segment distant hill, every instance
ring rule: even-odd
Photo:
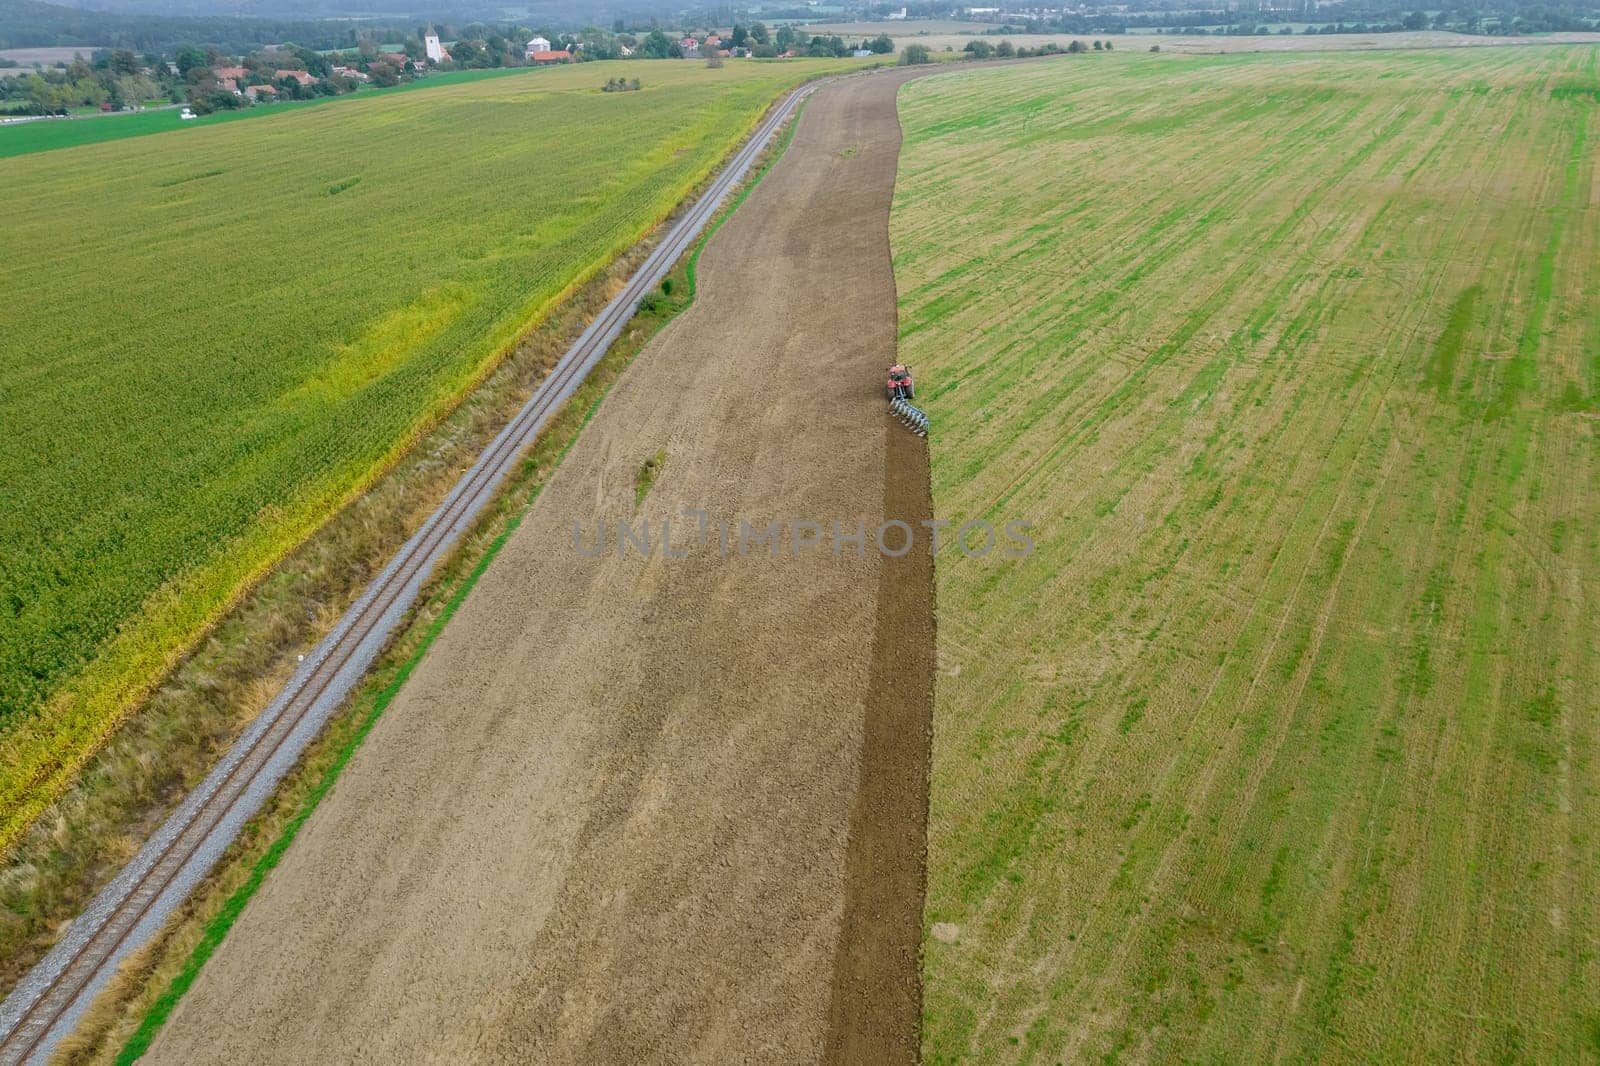
[[[238,17],[260,19],[338,18],[361,17],[407,18],[420,11],[462,6],[450,0],[432,4],[424,0],[87,0],[65,5],[72,8],[125,15],[167,17]]]
[[[238,14],[166,15],[96,11],[45,3],[35,0],[0,0],[0,49],[41,48],[84,45],[168,54],[184,45],[213,45],[228,53],[244,52],[264,44],[290,40],[316,49],[354,46],[358,29],[377,31],[391,26],[408,33],[415,29],[412,19],[404,17],[368,20],[246,17]]]
[[[408,25],[413,21],[518,22],[574,29],[586,24],[608,24],[617,16],[627,16],[630,20],[674,13],[688,6],[680,0],[529,0],[80,0],[63,4],[42,3],[37,0],[0,0],[0,47],[19,47],[2,43],[23,31],[62,33],[60,27],[75,18],[77,27],[102,29],[110,24],[131,33],[149,29],[128,19],[198,19],[213,25],[217,19],[246,19],[288,25],[299,21],[355,20]]]
[[[617,0],[275,0],[91,0],[69,5],[29,0],[0,0],[0,49],[91,45],[168,53],[186,44],[213,45],[230,54],[286,40],[318,49],[350,47],[357,43],[357,33],[382,36],[386,30],[408,35],[427,22],[467,29],[477,22],[574,29],[587,24],[607,25],[619,14],[634,19],[653,13],[665,15],[682,7],[674,0],[630,0],[625,12]]]

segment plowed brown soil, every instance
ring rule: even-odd
[[[730,521],[917,522],[929,514],[925,447],[884,415],[880,372],[893,356],[897,323],[886,227],[899,145],[894,93],[909,71],[839,81],[812,97],[788,152],[709,244],[700,264],[700,294],[624,375],[538,501],[192,988],[152,1050],[154,1062],[475,1060],[564,1062],[910,1060],[915,1058],[932,656],[931,563],[925,544],[898,561],[822,548],[741,557],[694,545],[687,507]],[[579,555],[572,542],[575,519],[592,545],[595,523],[671,519],[685,558]],[[634,500],[640,465],[664,450],[665,462],[641,505]]]

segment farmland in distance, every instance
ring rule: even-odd
[[[1600,253],[1594,147],[1600,140],[1596,49],[1551,48],[1298,56],[1092,55],[913,81],[900,92],[904,141],[892,228],[902,347],[931,416],[934,510],[942,519],[1033,522],[1037,551],[1021,561],[940,552],[937,575],[939,657],[931,789],[924,1025],[926,1061],[1576,1061],[1600,1055],[1600,736]]]
[[[667,213],[749,128],[779,92],[831,64],[588,64],[348,101],[240,122],[0,160],[8,226],[0,273],[5,308],[0,343],[0,475],[7,497],[0,522],[0,842],[3,846],[180,650],[247,584],[378,473],[487,370],[532,320]],[[621,70],[646,82],[640,92],[601,93],[598,86]]]
[[[28,122],[0,128],[0,158],[129,138],[182,129],[191,130],[215,124],[277,116],[304,108],[347,101],[349,97],[324,98],[281,102],[268,107],[254,107],[229,111],[216,111],[187,120],[182,119],[179,106],[155,108],[134,114],[120,114]],[[425,78],[386,88],[366,88],[360,98],[366,99],[500,77],[526,75],[524,67],[431,73]]]

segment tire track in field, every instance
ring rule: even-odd
[[[1239,275],[1221,281],[1221,288],[1205,306],[1210,307],[1212,303],[1226,298],[1242,282]],[[1152,260],[1158,264],[1167,258],[1165,245],[1154,249],[1141,245],[1143,258]],[[1197,238],[1193,230],[1173,231],[1172,242],[1180,246],[1193,244]],[[1073,423],[1069,432],[1075,439],[1078,434],[1087,433],[1094,424],[1088,415]],[[1274,166],[1261,173],[1266,173],[1283,165],[1282,160],[1290,151],[1280,144],[1275,151],[1267,150],[1263,154],[1275,156]],[[1360,110],[1356,109],[1332,114],[1325,120],[1342,125],[1352,119]],[[1236,184],[1228,186],[1237,196],[1242,188],[1244,198],[1260,194],[1260,186],[1241,186]],[[1014,487],[1026,478],[1029,472],[1044,464],[1045,459],[1040,459],[1010,483]],[[1152,369],[1152,363],[1158,365],[1165,360],[1158,355],[1149,357],[1142,366],[1144,373]],[[1131,278],[1140,276],[1153,267],[1141,263],[1127,276]],[[1074,315],[1074,319],[1083,313],[1080,308]]]
[[[1347,171],[1358,164],[1364,156],[1344,161],[1345,165],[1342,169]],[[1141,442],[1141,447],[1152,448],[1159,448],[1159,441],[1155,438]],[[1308,207],[1296,213],[1295,218],[1303,218],[1312,213]],[[1325,231],[1334,224],[1335,220],[1330,219],[1323,222],[1321,229]],[[1384,137],[1380,136],[1372,142],[1369,149],[1374,148],[1383,142]],[[1231,286],[1224,285],[1224,293],[1231,292]],[[1310,254],[1309,248],[1303,255]],[[1393,123],[1389,123],[1389,128],[1393,128]],[[1236,284],[1238,278],[1232,279]]]
[[[1393,364],[1374,401],[1363,400],[1352,403],[1352,412],[1373,403],[1373,410],[1352,452],[1352,459],[1341,478],[1334,500],[1343,498],[1358,455],[1365,446],[1380,414],[1386,409],[1387,397],[1401,373],[1408,365],[1403,359],[1404,347],[1418,336],[1415,328],[1402,330],[1400,317],[1390,323],[1385,342],[1377,347],[1381,350],[1388,349],[1392,340],[1403,333],[1407,339],[1393,358]],[[1285,626],[1292,615],[1307,571],[1317,559],[1316,547],[1326,539],[1332,516],[1340,510],[1335,502],[1311,543],[1293,590],[1284,602],[1283,613],[1265,649],[1259,653],[1249,688],[1240,701],[1241,707],[1246,703],[1260,678],[1271,662]],[[1203,764],[1196,784],[1186,790],[1186,796],[1198,795],[1204,801],[1212,795],[1222,760],[1214,758]],[[1173,839],[1162,851],[1160,860],[1146,882],[1152,886],[1158,886],[1169,880],[1174,860],[1173,853],[1182,837]],[[1270,754],[1256,758],[1248,785],[1249,789],[1257,787],[1266,771],[1266,760],[1276,748],[1275,744],[1266,749]],[[1431,288],[1427,295],[1412,305],[1412,310],[1421,311],[1429,306],[1434,292]],[[1213,687],[1201,703],[1208,703],[1226,668],[1219,666],[1213,680]],[[1122,949],[1118,953],[1119,965],[1125,965],[1133,947],[1125,940]],[[1359,530],[1341,555],[1341,560],[1347,561],[1361,535]],[[1195,883],[1212,883],[1207,879],[1216,872],[1207,868],[1195,875]],[[1286,720],[1276,730],[1276,740],[1280,743],[1293,723]],[[1320,632],[1329,611],[1329,604],[1325,603],[1318,615]],[[1343,572],[1342,564],[1334,573],[1331,588],[1336,589]],[[1213,861],[1219,860],[1229,850],[1225,846],[1212,853]],[[1382,493],[1382,477],[1371,490],[1375,499]],[[1437,257],[1442,264],[1454,261],[1451,253]],[[1101,985],[1109,983],[1113,975],[1108,971],[1101,976]],[[1433,278],[1433,289],[1442,282],[1443,275],[1441,271]],[[1313,660],[1318,642],[1314,640],[1307,661]],[[1459,231],[1455,233],[1455,243],[1459,244],[1466,236]],[[1371,514],[1370,505],[1364,514],[1361,529]],[[1392,459],[1393,447],[1385,449],[1385,455]],[[1300,685],[1304,685],[1306,674],[1302,672]],[[1383,469],[1390,469],[1386,461]]]
[[[1149,356],[1126,378],[1120,383],[1110,397],[1098,399],[1099,409],[1095,415],[1085,415],[1071,427],[1067,439],[1055,445],[1055,450],[1063,449],[1104,420],[1105,412],[1111,409],[1115,397],[1126,394],[1140,380],[1167,362],[1164,354],[1176,351],[1180,346],[1177,340],[1168,340],[1158,352]],[[1215,289],[1185,320],[1183,338],[1190,337],[1251,278],[1250,271],[1239,268],[1222,278]],[[1393,132],[1396,122],[1390,121],[1375,133],[1363,152],[1341,160],[1335,173],[1342,176],[1357,168],[1368,156],[1387,140],[1387,135]],[[1312,214],[1311,201],[1307,201],[1288,219],[1277,226],[1269,241],[1282,242],[1292,230],[1292,224]],[[1038,460],[1012,483],[1013,489],[1023,477],[1044,468],[1047,457]],[[1142,440],[1139,448],[1160,448],[1159,439]],[[1337,177],[1329,179],[1320,196],[1312,199],[1319,200],[1337,183]],[[1326,232],[1339,221],[1331,217],[1322,223],[1320,230]],[[1146,826],[1157,820],[1159,812],[1153,812],[1144,819]],[[1272,170],[1282,165],[1283,156],[1279,156]],[[1353,115],[1343,114],[1342,119],[1347,122]],[[1260,194],[1260,188],[1253,188],[1252,195]],[[1169,766],[1169,772],[1175,772],[1175,767]],[[1112,920],[1108,914],[1102,920]]]
[[[1281,638],[1294,612],[1307,575],[1317,560],[1317,548],[1326,538],[1339,509],[1338,503],[1344,496],[1365,442],[1384,407],[1383,396],[1387,393],[1402,365],[1400,353],[1396,353],[1391,373],[1380,389],[1371,416],[1360,430],[1360,436],[1351,451],[1351,458],[1338,480],[1338,486],[1322,522],[1310,541],[1293,587],[1284,600],[1282,613],[1265,647],[1255,656],[1256,665],[1250,676],[1250,683],[1237,706],[1244,707],[1271,661]],[[1177,754],[1167,763],[1158,785],[1152,791],[1163,805],[1179,805],[1192,808],[1203,807],[1213,794],[1218,775],[1225,765],[1231,768],[1234,764],[1213,756],[1201,764],[1196,780],[1188,783],[1180,800],[1174,794],[1174,781],[1179,774],[1184,752],[1194,750],[1191,743],[1177,745]],[[1122,939],[1118,949],[1101,969],[1093,995],[1099,998],[1115,980],[1121,979],[1135,951],[1135,937],[1129,936]],[[1210,686],[1196,704],[1200,709],[1210,705],[1228,669],[1240,635],[1244,634],[1261,602],[1259,598],[1252,603],[1250,613],[1241,624],[1228,648],[1228,654],[1214,672]],[[1187,838],[1179,833],[1168,840],[1144,883],[1151,886],[1166,884],[1171,876],[1179,844]],[[1376,147],[1388,139],[1386,135],[1368,145],[1368,151],[1350,161],[1337,177],[1324,185],[1323,196],[1327,195],[1338,183],[1355,171],[1357,165],[1365,160]],[[1366,405],[1364,400],[1356,400],[1329,439],[1337,440],[1342,437],[1352,414]],[[1153,807],[1142,823],[1147,833],[1149,828],[1162,823],[1164,807]],[[1186,735],[1186,740],[1197,733],[1205,717],[1197,713]],[[1380,350],[1386,349],[1391,339],[1401,331],[1397,320],[1390,327]],[[1295,520],[1287,528],[1293,529],[1313,498],[1309,493],[1302,501]],[[1341,556],[1341,566],[1336,573],[1342,573],[1342,562],[1347,559],[1358,538],[1353,539]],[[1259,763],[1251,782],[1258,783],[1263,770]],[[1273,569],[1281,558],[1282,545],[1274,556]],[[1332,227],[1335,221],[1331,219],[1321,227],[1324,233]],[[1291,723],[1286,722],[1280,726],[1280,738]],[[1263,580],[1263,587],[1270,579],[1271,570]],[[1365,380],[1369,389],[1373,382],[1370,376]],[[1130,855],[1137,850],[1130,847]],[[1370,507],[1365,516],[1370,517]]]
[[[1295,993],[1271,1039],[1274,1061],[1280,1060],[1289,1050],[1290,1035],[1301,1008],[1305,979],[1303,973]],[[1446,146],[1455,142],[1456,127],[1442,127],[1433,144],[1418,163],[1406,170],[1406,183],[1436,161]],[[1421,556],[1437,558],[1454,557],[1454,546],[1447,550],[1436,544],[1444,521],[1445,497],[1441,497],[1430,529],[1428,546]],[[1370,813],[1380,810],[1393,775],[1386,765],[1371,793],[1371,802],[1367,805],[1369,830],[1376,830],[1379,822]],[[1329,817],[1319,851],[1341,836],[1354,840],[1359,836],[1352,825],[1340,833],[1341,820]],[[1399,704],[1390,720],[1373,723],[1373,731],[1405,721],[1412,697],[1408,697]],[[1330,922],[1339,897],[1331,893],[1316,915],[1319,921]],[[1468,198],[1475,212],[1481,211],[1486,195],[1486,186],[1474,185]],[[1498,160],[1505,150],[1504,132],[1493,153],[1485,157],[1484,171],[1492,171],[1489,160]],[[1446,276],[1441,269],[1426,299],[1420,303],[1430,303]],[[1453,259],[1466,235],[1458,232],[1450,255],[1440,257],[1447,263]],[[1468,436],[1469,443],[1462,454],[1471,454],[1471,443],[1482,423],[1474,422]],[[1372,845],[1369,840],[1365,855],[1358,865],[1363,868],[1369,867]],[[1464,126],[1477,119],[1476,111],[1468,118],[1457,117],[1458,124]],[[1477,257],[1487,256],[1488,249],[1479,246],[1475,251]],[[1402,443],[1415,447],[1416,440],[1401,437]],[[1304,689],[1305,676],[1296,692]],[[1507,123],[1505,132],[1516,124]],[[1484,235],[1477,234],[1480,245]],[[1403,363],[1396,372],[1404,369]]]

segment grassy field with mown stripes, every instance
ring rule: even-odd
[[[1038,551],[1018,562],[940,553],[937,576],[939,643],[927,909],[925,1047],[927,1061],[1593,1061],[1600,1057],[1600,433],[1600,75],[1592,46],[1474,51],[1253,56],[1093,55],[929,78],[900,91],[904,140],[892,227],[902,348],[931,417],[935,511],[941,518],[1032,521]]]

